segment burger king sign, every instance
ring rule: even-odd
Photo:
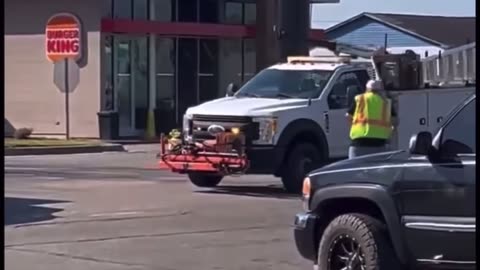
[[[82,31],[79,19],[74,15],[67,13],[61,13],[53,16],[49,19],[46,25],[45,36],[46,56],[48,60],[54,63],[69,58],[78,61],[82,56]]]

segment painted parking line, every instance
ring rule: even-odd
[[[125,211],[121,212],[116,212],[104,213],[92,214],[88,216],[90,217],[113,217],[118,216],[135,215],[144,214],[144,212],[140,211]]]
[[[42,180],[64,180],[67,178],[65,177],[50,177],[52,176],[48,177],[38,177],[38,176],[36,177]]]

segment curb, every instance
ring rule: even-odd
[[[124,147],[119,144],[103,144],[105,145],[87,146],[81,146],[59,147],[52,147],[36,148],[32,147],[26,148],[8,148],[4,149],[4,156],[9,156],[32,155],[54,155],[69,154],[90,153],[113,152],[121,152],[125,151]]]
[[[160,140],[160,139],[156,140],[106,140],[107,143],[117,144],[126,145],[135,145],[146,144],[144,145],[153,144],[159,144]]]

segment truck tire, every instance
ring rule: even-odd
[[[361,214],[345,214],[337,217],[328,225],[323,234],[320,241],[317,262],[320,269],[354,269],[377,270],[397,270],[401,269],[399,262],[393,250],[385,231],[383,223],[372,217]]]
[[[287,159],[285,163],[285,167],[281,179],[285,190],[291,193],[300,193],[302,188],[304,177],[311,171],[318,168],[322,161],[321,155],[317,149],[313,144],[309,143],[300,143],[293,146],[292,150],[288,154]]]
[[[188,176],[192,184],[199,187],[214,187],[218,185],[221,181],[223,178],[223,176],[207,174],[205,173],[189,173]]]

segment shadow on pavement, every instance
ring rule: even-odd
[[[267,198],[286,199],[290,199],[299,198],[299,195],[288,193],[281,187],[277,186],[219,186],[213,189],[205,190],[201,190],[195,191],[196,193],[215,194],[234,195],[241,196],[256,197]]]
[[[5,197],[4,200],[5,211],[4,212],[4,225],[12,225],[36,222],[45,221],[50,220],[55,218],[54,213],[62,211],[62,209],[40,206],[43,204],[49,204],[66,203],[67,201],[50,200],[36,199],[22,198],[12,197]]]

